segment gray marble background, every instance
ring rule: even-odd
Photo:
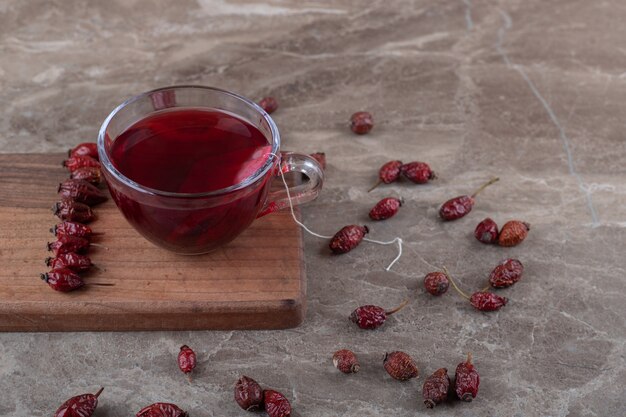
[[[308,309],[304,325],[288,331],[23,334],[0,334],[0,416],[49,416],[67,397],[106,386],[96,417],[128,416],[154,401],[175,401],[195,417],[246,415],[232,401],[231,386],[241,373],[284,392],[292,401],[295,416],[626,416],[625,316],[626,146],[624,136],[626,82],[626,5],[623,1],[553,0],[280,1],[262,2],[231,0],[167,1],[4,1],[0,2],[0,152],[53,152],[95,137],[100,124],[113,107],[131,95],[160,86],[175,84],[204,84],[234,90],[255,99],[271,93],[281,101],[275,117],[284,138],[284,149],[328,153],[327,181],[321,197],[303,210],[304,221],[315,231],[328,235],[348,223],[369,223],[372,239],[404,238],[405,254],[390,273],[382,269],[395,255],[394,248],[364,244],[345,256],[330,257],[326,242],[307,235]],[[504,257],[517,257],[527,266],[523,281],[503,292],[512,300],[500,313],[479,313],[452,293],[435,300],[422,291],[422,277],[436,266],[447,265],[465,289],[479,288],[494,265]],[[452,371],[468,350],[473,352],[482,380],[479,396],[472,404],[451,404],[428,412],[420,401],[424,375],[444,366]],[[400,183],[367,193],[379,165],[390,159],[428,161],[440,177],[425,187]],[[500,223],[516,217],[534,225],[527,241],[512,249],[483,246],[471,237],[475,224],[488,215]],[[442,200],[467,192],[495,173],[503,180],[483,194],[471,216],[443,225],[435,214]],[[414,302],[376,332],[359,331],[346,318],[359,303],[394,305],[407,296]],[[380,365],[384,351],[403,350],[415,356],[422,372],[418,380],[402,383],[391,380]],[[398,215],[383,223],[368,222],[367,211],[381,197],[400,194],[407,202]],[[362,371],[353,377],[340,374],[331,365],[332,352],[344,346],[355,350],[361,359]],[[176,368],[175,355],[183,342],[197,349],[199,362],[194,383],[189,385]],[[370,135],[357,138],[346,127],[350,113],[370,109],[378,123]]]

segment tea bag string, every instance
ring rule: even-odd
[[[291,197],[289,187],[284,176],[283,170],[279,169],[282,181],[284,185],[288,200],[291,214],[294,222],[304,229],[309,234],[322,239],[331,239],[334,237],[316,233],[310,229],[303,223],[297,219]],[[393,265],[401,258],[403,251],[403,241],[399,236],[389,241],[381,241],[365,237],[363,240],[372,243],[380,245],[391,245],[397,242],[398,246],[398,254],[385,269],[386,271],[390,271]],[[276,157],[279,161],[281,160],[280,156],[273,153],[267,154]]]

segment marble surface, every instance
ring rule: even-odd
[[[281,102],[275,117],[283,135],[284,148],[306,152],[325,151],[328,158],[327,181],[321,197],[303,210],[304,221],[316,232],[329,235],[347,223],[368,223],[372,239],[404,238],[404,255],[389,273],[383,269],[395,255],[395,248],[364,244],[345,256],[330,257],[326,241],[307,235],[308,311],[303,326],[287,331],[40,334],[0,334],[0,416],[48,416],[69,396],[106,386],[96,417],[127,416],[154,401],[175,401],[195,417],[246,415],[233,403],[231,386],[241,373],[284,392],[292,402],[295,416],[607,416],[626,416],[624,388],[626,326],[624,248],[626,240],[626,146],[624,136],[626,83],[626,6],[623,1],[553,0],[278,1],[260,2],[245,0],[65,2],[7,0],[0,3],[0,152],[58,152],[77,142],[94,139],[101,122],[115,105],[133,94],[164,85],[201,84],[231,89],[255,99],[271,93]],[[479,289],[493,266],[504,257],[518,257],[526,266],[525,278],[514,287],[502,291],[511,301],[501,312],[488,314],[477,312],[453,292],[435,300],[422,291],[422,276],[445,264],[466,290]],[[472,351],[482,378],[479,396],[472,404],[454,403],[429,412],[420,401],[423,378],[441,366],[453,370],[466,351]],[[365,192],[376,179],[376,168],[389,159],[428,161],[440,177],[425,187],[404,183]],[[471,237],[475,224],[488,215],[500,223],[513,218],[525,219],[533,225],[528,241],[512,249],[483,246]],[[469,191],[494,174],[502,181],[485,192],[469,217],[442,225],[436,214],[440,202]],[[413,302],[378,331],[359,331],[346,318],[358,304],[393,305],[408,297]],[[419,379],[404,383],[391,380],[381,367],[384,351],[403,350],[415,356],[421,371]],[[369,208],[381,197],[400,194],[407,202],[395,218],[375,225],[366,218]],[[175,355],[183,342],[195,348],[200,358],[194,382],[189,385],[176,368]],[[331,365],[332,352],[345,346],[361,357],[361,373],[350,376],[339,374]],[[346,126],[350,113],[364,108],[373,113],[377,123],[371,135],[353,136]]]

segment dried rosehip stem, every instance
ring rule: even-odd
[[[94,395],[97,399],[102,392],[103,392],[104,388],[105,387],[101,387]]]
[[[387,315],[391,315],[399,311],[405,307],[408,304],[409,300],[407,299],[405,299],[401,304],[391,310],[385,311],[386,316]]]
[[[463,297],[469,300],[470,298],[470,296],[468,295],[459,288],[456,284],[454,280],[453,280],[446,267],[445,266],[442,268],[444,273],[452,284],[455,290]]]
[[[471,195],[472,198],[474,198],[481,192],[486,188],[491,185],[500,180],[498,177],[495,177],[490,180],[482,185],[472,194]]]

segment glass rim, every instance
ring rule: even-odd
[[[280,147],[280,135],[276,124],[266,111],[253,101],[239,94],[226,90],[214,87],[194,85],[175,85],[151,90],[129,98],[119,105],[106,117],[99,130],[97,142],[98,153],[101,164],[109,173],[124,184],[138,191],[164,197],[194,198],[215,196],[225,194],[245,188],[258,180],[268,172],[277,160]],[[270,156],[264,164],[255,173],[236,184],[216,190],[198,193],[180,193],[160,190],[141,185],[121,173],[112,163],[104,146],[106,132],[112,119],[121,111],[128,106],[154,93],[167,90],[197,90],[195,89],[215,92],[233,97],[256,110],[268,124],[271,133],[272,145]]]

